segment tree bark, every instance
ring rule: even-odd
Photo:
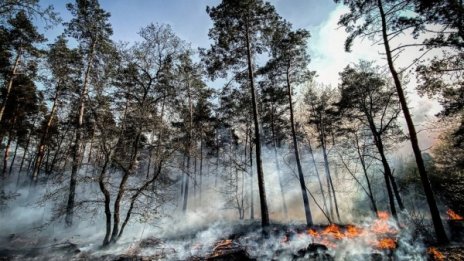
[[[378,216],[378,210],[377,206],[372,189],[371,183],[369,178],[366,164],[363,153],[361,153],[359,142],[359,140],[357,135],[355,132],[355,137],[356,145],[358,156],[360,160],[363,171],[364,177],[365,177],[368,189],[370,201],[371,201],[373,211],[376,216]]]
[[[377,0],[379,10],[382,24],[382,36],[387,58],[388,65],[395,84],[395,85],[402,109],[407,125],[410,139],[420,177],[429,207],[435,231],[438,242],[445,244],[449,242],[448,238],[445,231],[436,202],[435,196],[431,187],[419,145],[416,131],[407,103],[399,76],[394,66],[393,59],[388,38],[386,14],[385,14],[381,0]]]
[[[256,96],[256,92],[254,84],[254,76],[252,58],[250,38],[249,32],[248,23],[246,23],[246,30],[245,34],[246,40],[247,59],[248,69],[248,75],[250,86],[252,101],[253,116],[255,133],[255,142],[256,160],[258,183],[259,195],[260,201],[261,215],[262,227],[264,228],[268,227],[270,223],[266,195],[264,179],[264,175],[262,166],[261,151],[261,141],[259,124],[257,103]]]
[[[25,162],[25,160],[29,147],[32,137],[32,131],[30,131],[28,135],[28,136],[25,148],[24,149],[23,154],[21,160],[19,171],[19,173],[22,171],[24,162]],[[35,126],[35,121],[34,124]]]
[[[190,173],[191,167],[190,165],[192,153],[193,135],[193,107],[191,89],[190,83],[190,79],[187,79],[187,93],[188,97],[189,115],[189,125],[187,147],[187,164],[186,179],[184,191],[183,205],[182,209],[184,213],[187,211],[188,198],[189,186],[189,181],[191,177]]]
[[[273,104],[271,102],[271,111],[272,109],[271,116],[271,125],[272,137],[274,149],[274,156],[276,168],[277,175],[279,180],[279,185],[281,198],[282,202],[283,212],[285,219],[288,219],[288,210],[285,198],[285,195],[283,185],[282,175],[279,162],[278,155],[277,147],[278,147],[275,131],[274,115],[275,111]]]
[[[117,240],[121,237],[126,226],[131,216],[133,209],[135,205],[135,202],[140,195],[145,190],[152,184],[155,182],[161,173],[162,169],[163,163],[161,160],[158,164],[157,170],[153,177],[142,185],[142,186],[138,188],[136,192],[131,198],[130,205],[125,217],[125,218],[121,226],[121,227],[120,231],[116,240]]]
[[[369,127],[373,136],[375,145],[381,158],[382,165],[384,169],[383,173],[384,175],[385,182],[388,195],[391,213],[395,220],[398,220],[398,218],[394,200],[394,197],[390,181],[391,169],[387,160],[385,154],[383,143],[381,136],[377,130],[373,120],[371,116],[366,113],[366,115],[368,119]]]
[[[330,204],[332,204],[332,200],[331,195],[332,194],[334,206],[336,212],[337,218],[338,221],[341,222],[341,220],[339,212],[337,199],[336,194],[333,183],[330,171],[330,168],[326,146],[324,135],[324,131],[322,129],[320,135],[320,136],[322,151],[323,151],[324,165],[327,178],[328,187],[329,203]],[[333,218],[333,209],[331,206],[330,211],[331,209],[332,220]]]
[[[392,186],[394,194],[400,210],[403,211],[405,208],[400,194],[399,191],[396,181],[393,175],[394,174],[394,170],[392,170],[389,176]]]
[[[314,155],[310,139],[307,136],[307,141],[309,149],[309,151],[311,155],[311,159],[314,166],[320,189],[323,202],[323,206],[324,210],[327,214],[328,216],[329,211],[328,209],[327,202],[324,191],[321,178]],[[329,218],[329,223],[331,223],[331,221]]]
[[[37,181],[38,174],[43,161],[44,156],[46,147],[46,140],[48,137],[48,133],[50,129],[53,118],[57,108],[57,103],[59,95],[59,91],[56,91],[55,95],[54,95],[52,108],[46,124],[43,131],[37,150],[37,154],[36,159],[34,165],[32,177],[33,181]]]
[[[7,142],[5,149],[3,161],[2,176],[5,180],[6,176],[7,168],[8,159],[10,152],[10,148],[12,140],[12,136],[13,135],[9,134]]]
[[[6,94],[1,106],[0,111],[0,122],[2,121],[5,109],[13,86],[13,82],[16,74],[17,68],[18,68],[21,56],[22,50],[23,49],[19,48],[11,74],[6,90]],[[1,140],[0,142],[1,144]]]
[[[65,221],[67,227],[72,226],[73,220],[73,215],[75,200],[75,192],[77,184],[77,174],[79,168],[79,164],[81,157],[81,146],[82,142],[81,137],[85,107],[85,103],[88,90],[91,68],[92,61],[94,57],[96,45],[96,42],[94,41],[91,48],[89,56],[86,62],[88,62],[84,78],[83,86],[82,91],[80,96],[76,130],[75,139],[73,150],[72,168],[71,172],[69,193],[68,198]]]
[[[287,89],[287,93],[289,100],[290,119],[292,135],[293,144],[294,148],[295,158],[297,165],[299,180],[302,193],[303,202],[304,206],[306,221],[307,226],[309,227],[313,225],[312,215],[309,204],[309,200],[306,189],[306,186],[302,169],[299,152],[295,126],[294,119],[293,105],[292,96],[292,91],[290,83],[289,74],[289,69],[287,69],[286,74]]]
[[[190,174],[189,176],[190,168],[190,155],[187,155],[187,162],[186,167],[185,180],[183,194],[183,205],[182,209],[183,213],[185,213],[187,209],[188,197],[189,190],[189,186]]]
[[[111,214],[110,203],[111,199],[110,194],[108,190],[105,185],[105,181],[107,169],[109,163],[111,159],[111,153],[110,155],[105,157],[105,161],[99,176],[99,187],[104,196],[104,206],[105,210],[106,226],[106,230],[105,237],[103,241],[103,246],[107,246],[110,242],[111,226]]]
[[[9,170],[8,174],[9,172],[9,175],[11,175],[15,161],[17,154],[17,153],[19,146],[18,141],[16,141],[14,153],[13,151],[13,157],[10,164]]]
[[[250,161],[250,181],[249,185],[250,197],[250,219],[253,220],[254,220],[254,197],[253,182],[254,178],[253,171],[253,143],[251,139],[251,129],[250,132],[250,149],[249,153]]]
[[[202,184],[203,166],[203,136],[201,132],[200,134],[200,158],[199,175],[199,180],[200,178],[199,185],[199,203],[201,207],[202,199]]]

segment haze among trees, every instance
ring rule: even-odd
[[[464,7],[461,0],[334,0],[350,9],[338,21],[348,34],[345,44],[347,52],[357,48],[357,38],[369,39],[383,47],[377,61],[359,61],[332,75],[340,80],[336,87],[318,81],[317,72],[312,70],[309,52],[311,33],[303,28],[296,28],[277,13],[273,5],[262,0],[222,0],[217,6],[205,6],[205,13],[213,22],[208,34],[212,44],[195,49],[177,35],[170,25],[153,22],[139,29],[140,40],[128,43],[113,42],[110,15],[96,0],[75,0],[66,5],[73,18],[63,22],[51,6],[44,6],[37,0],[10,0],[0,3],[0,208],[10,209],[20,187],[32,191],[49,183],[53,189],[27,196],[50,205],[50,224],[71,228],[80,222],[98,216],[105,222],[100,228],[105,234],[101,245],[108,246],[117,242],[132,223],[152,222],[165,213],[188,216],[189,212],[201,210],[210,204],[212,190],[222,203],[216,212],[227,212],[232,219],[259,219],[264,230],[273,222],[285,222],[296,219],[309,227],[316,224],[349,222],[345,215],[376,216],[380,210],[389,211],[397,222],[431,220],[426,227],[440,244],[448,242],[443,219],[447,207],[463,215],[464,123]],[[442,108],[434,125],[440,125],[440,134],[431,149],[422,148],[411,100],[416,93],[438,101]],[[409,47],[420,50],[406,68],[400,67],[396,59]],[[62,23],[63,32],[55,39],[46,39],[40,22],[50,28]],[[412,149],[411,157],[400,157],[397,150],[404,146]],[[402,44],[395,40],[402,35],[411,35],[412,43]],[[213,81],[224,83],[219,89],[211,87]],[[439,55],[426,55],[432,50]]]

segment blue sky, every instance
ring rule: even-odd
[[[126,41],[131,42],[138,39],[137,33],[141,27],[147,26],[150,23],[163,23],[170,24],[175,32],[184,40],[191,43],[193,47],[207,47],[209,44],[207,33],[212,24],[210,19],[206,12],[206,6],[216,6],[221,0],[100,0],[101,7],[112,14],[110,20],[112,24],[114,32],[113,40],[118,41]],[[295,28],[307,28],[321,24],[336,7],[332,0],[272,0],[271,2],[276,8],[278,13],[293,24]],[[61,15],[64,21],[68,21],[71,17],[65,6],[68,1],[56,0],[42,0],[42,5],[53,5]],[[53,38],[63,30],[59,27],[47,32],[48,39],[53,41]]]

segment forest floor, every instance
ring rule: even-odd
[[[286,260],[341,260],[345,261],[366,260],[431,260],[436,261],[453,260],[464,260],[464,243],[455,242],[445,246],[433,246],[418,242],[404,247],[399,239],[395,239],[397,244],[384,248],[377,247],[367,248],[359,247],[353,238],[342,238],[350,229],[350,225],[340,225],[338,231],[332,230],[330,235],[324,237],[307,234],[319,232],[322,236],[329,226],[316,226],[308,230],[302,225],[272,225],[265,237],[257,222],[236,225],[224,232],[202,228],[168,237],[162,237],[148,236],[141,240],[129,241],[104,250],[92,243],[93,247],[68,240],[50,243],[47,239],[29,238],[25,236],[9,235],[3,238],[0,247],[0,260],[116,260],[192,260]],[[415,253],[405,253],[405,249],[410,251]],[[334,242],[341,246],[335,246]]]

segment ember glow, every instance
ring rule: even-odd
[[[341,226],[336,224],[331,224],[321,228],[311,228],[306,231],[306,235],[311,237],[313,243],[319,243],[325,245],[330,248],[334,249],[338,248],[338,245],[343,241],[351,241],[355,240],[361,243],[365,243],[369,246],[380,250],[393,249],[397,249],[397,239],[396,237],[399,232],[397,228],[392,223],[390,217],[387,212],[379,212],[377,219],[373,220],[370,224],[362,226],[352,225]],[[285,237],[281,242],[288,242],[289,238]],[[301,239],[303,235],[298,233],[297,238]]]
[[[344,234],[341,233],[340,228],[340,227],[334,224],[332,224],[328,226],[322,231],[321,235],[325,237],[329,237],[340,240],[341,239],[344,237]]]
[[[448,209],[447,212],[449,220],[463,220],[464,218],[458,214],[453,211],[454,210]]]
[[[345,236],[349,238],[353,238],[358,237],[363,233],[363,231],[362,229],[357,227],[353,225],[348,225],[345,232]]]
[[[439,251],[434,247],[430,247],[427,249],[427,253],[430,254],[434,261],[435,260],[439,261],[443,261],[445,260],[445,256]]]
[[[390,238],[385,238],[381,239],[377,242],[376,247],[380,249],[395,249],[397,247],[397,243],[394,239]]]
[[[390,225],[388,221],[389,220],[389,216],[387,212],[382,211],[378,213],[378,219],[374,221],[373,225],[369,228],[373,233],[380,234],[394,234],[398,233],[398,230]]]

